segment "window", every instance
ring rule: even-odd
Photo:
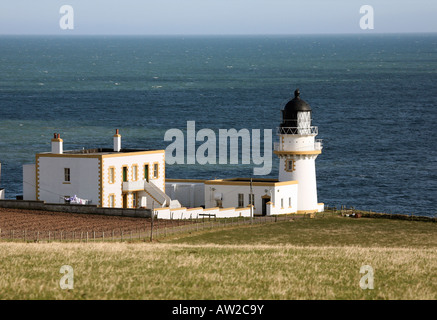
[[[122,181],[124,182],[128,181],[128,169],[125,165],[122,169]]]
[[[70,182],[70,168],[64,168],[64,181],[66,182]]]
[[[284,208],[284,204],[283,206],[284,202],[282,197],[281,200],[281,208]]]
[[[133,193],[132,196],[132,202],[133,208],[136,208],[137,206],[137,193]]]
[[[294,160],[293,160],[289,159],[291,160],[286,160],[286,165],[285,163],[286,167],[285,169],[287,172],[291,172],[295,171],[295,164]]]
[[[109,207],[113,207],[111,208],[115,207],[115,197],[112,193],[110,196],[109,194]]]
[[[238,207],[244,207],[244,194],[238,194]]]
[[[144,179],[147,181],[149,181],[149,166],[148,164],[144,166]]]
[[[155,163],[154,166],[154,171],[153,175],[154,173],[154,178],[157,179],[159,175],[158,168],[158,163]]]
[[[309,111],[304,111],[306,112],[301,111],[297,113],[297,124],[298,128],[310,128],[311,124],[311,112]]]
[[[132,179],[133,181],[137,181],[138,177],[137,175],[138,167],[137,165],[133,165],[132,168]]]
[[[289,205],[290,209],[292,206],[291,201],[291,197],[289,197]]]
[[[114,170],[116,170],[112,167],[110,168],[109,169],[109,183],[112,183],[110,184],[114,183],[114,176],[115,178]]]
[[[254,201],[254,194],[249,194],[249,199],[248,197],[249,201],[249,205],[250,204],[254,205],[255,204]]]

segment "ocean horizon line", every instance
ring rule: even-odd
[[[364,37],[373,36],[381,36],[385,35],[389,36],[410,35],[437,35],[437,31],[423,32],[375,32],[366,32],[322,33],[261,33],[253,34],[249,33],[233,34],[163,34],[140,34],[122,33],[118,34],[114,33],[107,33],[109,34],[101,33],[91,34],[66,32],[60,33],[35,34],[7,33],[0,33],[0,37],[154,37],[152,38],[161,37],[263,37],[267,36],[272,37],[284,37],[307,36],[366,36]]]

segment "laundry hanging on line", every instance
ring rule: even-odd
[[[85,199],[78,198],[75,194],[73,197],[64,197],[65,201],[71,204],[84,204],[82,205],[88,204],[89,200]]]

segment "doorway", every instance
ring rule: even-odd
[[[123,194],[122,199],[122,206],[123,208],[127,208],[127,194]]]
[[[262,197],[262,216],[266,216],[267,212],[267,202],[271,201],[270,200],[270,197]]]

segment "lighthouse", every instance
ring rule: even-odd
[[[297,212],[300,213],[316,212],[323,211],[323,203],[318,203],[317,198],[317,190],[315,160],[322,150],[322,141],[314,139],[318,133],[318,127],[311,125],[312,117],[312,110],[309,104],[300,98],[299,88],[294,91],[294,98],[287,103],[282,111],[282,122],[277,130],[279,138],[279,142],[275,143],[274,152],[279,158],[279,181],[298,181],[298,191]]]

